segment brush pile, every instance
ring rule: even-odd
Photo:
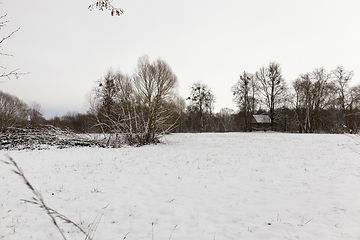
[[[64,148],[78,146],[82,146],[91,147],[95,146],[100,147],[106,147],[106,142],[103,140],[93,139],[87,135],[81,134],[77,134],[69,130],[62,130],[53,126],[48,125],[38,128],[9,128],[4,132],[0,134],[0,150],[4,149],[7,150],[23,150],[27,149],[32,150],[39,150],[48,149],[52,147],[59,148]]]

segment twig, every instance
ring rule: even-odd
[[[304,224],[308,224],[311,220],[312,222],[313,218],[309,220]]]
[[[4,37],[0,40],[0,44],[1,44],[7,39],[11,37],[12,35],[20,30],[20,28],[17,29],[13,31],[8,35],[5,37]]]

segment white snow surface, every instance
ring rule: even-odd
[[[161,144],[141,147],[126,147],[115,149],[83,148],[54,149],[38,151],[0,151],[0,159],[6,160],[5,154],[10,155],[21,167],[29,181],[42,195],[48,206],[63,214],[87,230],[103,207],[108,206],[104,212],[93,240],[122,239],[126,236],[126,240],[175,240],[194,239],[199,240],[252,239],[360,239],[360,136],[320,134],[292,134],[265,132],[259,133],[229,133],[175,134],[164,137]],[[45,211],[32,204],[22,202],[21,198],[31,200],[32,193],[19,176],[12,172],[13,166],[0,163],[0,239],[12,240],[35,239],[63,239]],[[57,219],[59,224],[68,240],[85,239],[84,235],[76,228]]]

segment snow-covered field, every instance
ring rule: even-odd
[[[127,147],[116,149],[82,148],[56,149],[37,151],[0,151],[0,159],[6,160],[5,154],[9,154],[20,165],[28,179],[41,194],[48,205],[80,225],[86,230],[104,206],[108,206],[102,217],[94,238],[103,240],[112,239],[122,240],[128,232],[125,240],[169,240],[174,240],[277,239],[360,239],[360,136],[266,133],[229,133],[223,134],[205,133],[201,134],[177,134],[166,136],[162,144],[140,147]],[[63,239],[43,209],[31,204],[23,203],[20,199],[31,199],[33,195],[19,176],[11,172],[12,166],[0,163],[0,239]],[[68,240],[85,239],[84,235],[71,225],[58,221]]]

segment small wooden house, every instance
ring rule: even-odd
[[[252,130],[255,131],[265,131],[270,129],[271,124],[271,120],[269,116],[267,115],[253,115],[251,121]]]

